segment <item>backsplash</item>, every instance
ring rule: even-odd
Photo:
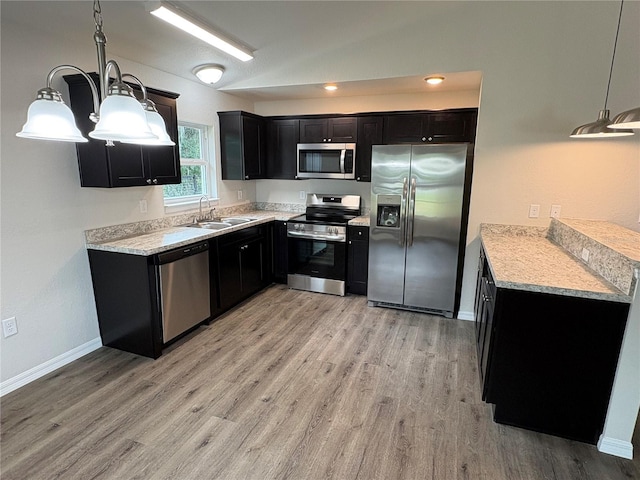
[[[637,279],[634,273],[635,268],[640,271],[640,234],[609,222],[601,221],[570,219],[560,219],[552,218],[548,233],[549,239],[562,247],[593,270],[626,294],[633,295]],[[589,250],[589,256],[586,262],[582,257],[583,249]]]

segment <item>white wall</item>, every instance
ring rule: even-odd
[[[110,189],[80,188],[75,144],[26,140],[14,137],[26,119],[26,110],[39,88],[44,88],[47,72],[57,64],[72,63],[88,71],[96,70],[95,48],[90,40],[80,46],[3,22],[1,31],[2,79],[1,106],[2,118],[1,157],[1,280],[1,318],[17,317],[19,334],[8,338],[0,338],[1,354],[0,381],[5,381],[98,338],[99,334],[83,231],[92,228],[160,217],[164,215],[161,186]],[[134,73],[149,86],[180,93],[177,116],[182,120],[217,126],[217,110],[252,109],[252,104],[199,83],[185,80],[123,59],[116,58],[123,70]],[[236,189],[244,189],[246,199],[255,200],[255,186],[250,182],[219,182],[220,204],[236,203]],[[139,214],[138,203],[142,198],[148,201],[148,214]],[[66,92],[66,85],[60,76],[53,86]],[[215,158],[219,158],[219,142],[216,142]]]

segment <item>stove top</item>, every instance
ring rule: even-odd
[[[311,224],[338,225],[345,225],[351,220],[360,215],[360,197],[353,195],[317,194],[307,194],[306,213],[289,220],[293,222]]]

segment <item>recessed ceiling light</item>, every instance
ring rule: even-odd
[[[324,89],[328,91],[336,91],[338,89],[337,85],[333,84],[328,84],[324,86]]]
[[[214,84],[220,80],[224,71],[224,67],[217,65],[211,64],[207,64],[196,67],[193,72],[203,83],[210,84]]]
[[[433,85],[437,85],[443,82],[445,78],[446,77],[440,76],[428,76],[430,77],[426,77],[425,80],[428,84]]]

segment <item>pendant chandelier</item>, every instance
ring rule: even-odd
[[[76,126],[73,111],[64,103],[61,93],[51,87],[53,79],[57,73],[63,70],[72,70],[80,73],[89,83],[93,101],[94,110],[89,117],[96,125],[93,131],[89,132],[89,137],[100,140],[105,140],[109,146],[114,141],[144,145],[175,145],[167,133],[164,121],[157,111],[153,102],[147,98],[146,88],[138,78],[130,74],[122,74],[115,60],[106,60],[106,37],[102,30],[103,21],[99,0],[94,0],[93,7],[95,27],[94,40],[97,50],[99,85],[95,84],[88,74],[78,67],[71,65],[59,65],[48,73],[46,86],[37,92],[36,100],[29,106],[26,123],[16,135],[23,138],[69,142],[88,142]],[[140,87],[144,98],[140,101],[136,100],[131,87],[123,81],[123,77],[131,77]],[[113,72],[115,79],[111,84],[109,75]]]
[[[617,29],[615,38],[612,58],[605,99],[604,108],[600,110],[596,121],[578,127],[574,129],[570,136],[572,138],[603,138],[629,136],[635,133],[626,126],[622,124],[618,125],[613,125],[609,117],[610,112],[607,108],[607,104],[613,69],[620,25],[624,0],[621,0]],[[625,114],[619,114],[615,120],[619,122],[618,117]],[[639,126],[634,128],[640,128],[640,123]]]

